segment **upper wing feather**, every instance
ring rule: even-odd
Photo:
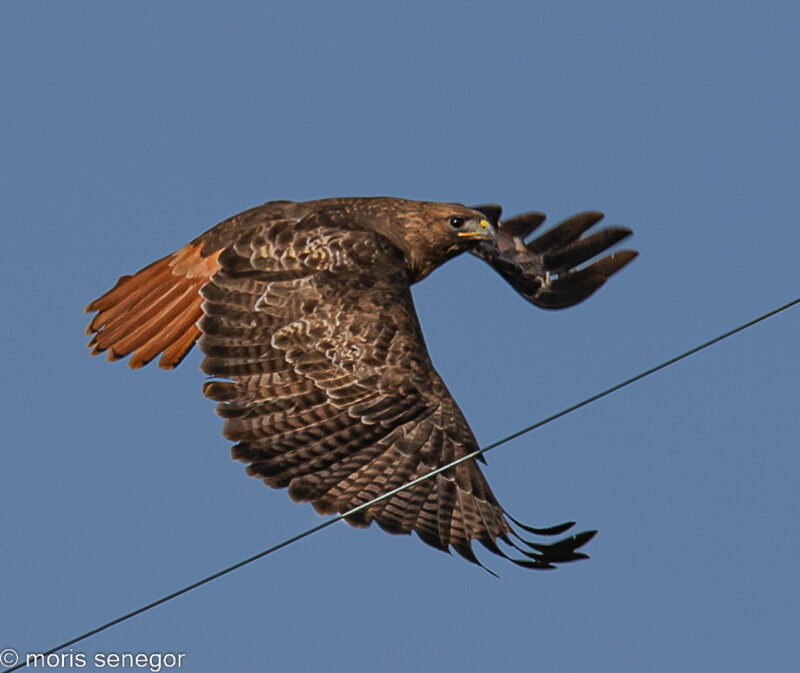
[[[199,323],[205,373],[226,379],[207,382],[204,393],[219,402],[218,411],[225,419],[224,435],[236,442],[232,456],[249,464],[248,472],[274,487],[288,487],[292,499],[311,502],[320,513],[343,513],[477,449],[477,443],[464,418],[429,360],[412,301],[407,273],[401,253],[378,233],[331,227],[318,212],[299,221],[273,220],[249,231],[218,255],[219,268],[201,289],[203,316]],[[576,550],[592,536],[584,533],[548,546],[524,541],[514,531],[474,460],[467,461],[346,518],[351,524],[365,526],[373,520],[389,532],[408,533],[414,529],[424,541],[440,549],[454,548],[465,558],[477,562],[470,543],[476,538],[492,551],[506,555],[497,545],[498,539],[518,549],[525,558],[512,560],[527,567],[553,567],[553,563],[585,557]],[[529,531],[551,535],[567,528]]]

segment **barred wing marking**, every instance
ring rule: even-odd
[[[224,434],[235,442],[233,457],[248,463],[248,472],[273,487],[288,487],[292,499],[311,502],[320,513],[343,513],[478,448],[475,438],[429,359],[412,302],[406,269],[400,252],[377,233],[328,227],[316,213],[297,223],[271,222],[239,239],[218,257],[219,269],[202,289],[204,317],[199,321],[205,373],[230,380],[207,382],[204,393],[219,402],[218,411],[226,420]],[[525,542],[523,547],[474,460],[468,461],[399,493],[347,519],[352,525],[367,526],[373,520],[390,533],[409,533],[414,529],[425,542],[444,551],[452,547],[468,560],[478,562],[470,545],[475,538],[495,553],[507,556],[496,543],[498,539],[518,549],[524,557],[511,560],[528,567],[553,567],[553,563],[586,557],[575,550],[593,535],[587,532],[549,545]],[[537,534],[561,533],[569,526],[529,530]]]

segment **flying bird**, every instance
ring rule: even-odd
[[[633,232],[626,227],[608,227],[584,236],[604,215],[593,211],[573,216],[532,241],[525,240],[546,218],[536,211],[501,221],[501,207],[414,201],[396,198],[335,198],[305,202],[272,201],[223,221],[177,251],[126,277],[85,309],[96,313],[87,329],[92,355],[106,351],[111,361],[130,355],[130,368],[140,368],[160,354],[159,367],[174,369],[197,342],[205,357],[200,368],[212,378],[202,388],[225,420],[223,434],[234,443],[233,458],[247,463],[247,472],[275,488],[287,488],[292,500],[311,503],[320,514],[344,513],[479,448],[469,425],[429,358],[409,288],[449,259],[467,251],[489,262],[527,301],[544,308],[562,308],[583,301],[638,254],[627,249],[585,264]],[[352,525],[365,528],[373,521],[389,533],[416,533],[425,543],[480,564],[471,545],[474,540],[520,566],[541,569],[588,557],[579,550],[596,532],[588,531],[547,543],[522,535],[559,536],[574,525],[573,521],[544,529],[523,525],[500,506],[475,460],[468,460],[345,518]]]

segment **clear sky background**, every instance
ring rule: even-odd
[[[431,356],[483,445],[800,295],[800,7],[797,2],[584,2],[59,3],[5,2],[0,9],[0,202],[2,206],[2,388],[0,646],[26,652],[46,649],[322,521],[312,510],[246,476],[242,465],[232,461],[212,404],[203,397],[197,351],[172,373],[88,358],[83,307],[117,280],[178,247],[222,219],[265,201],[347,195],[386,195],[468,203],[500,202],[508,214],[538,208],[557,221],[580,210],[601,209],[612,223],[633,226],[641,256],[585,304],[561,312],[542,312],[519,298],[486,264],[470,256],[453,261],[415,288],[414,295]],[[587,547],[592,559],[550,572],[527,572],[484,552],[500,579],[411,538],[340,524],[74,647],[73,652],[186,652],[183,670],[318,673],[393,671],[797,671],[800,600],[798,349],[800,309],[796,309],[491,453],[486,473],[499,499],[516,517],[537,526],[569,520],[601,532]]]

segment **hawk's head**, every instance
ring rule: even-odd
[[[494,241],[496,237],[496,226],[483,213],[458,204],[450,204],[379,198],[365,202],[365,224],[390,239],[403,253],[408,265],[412,282],[420,280],[447,260],[484,241]]]

